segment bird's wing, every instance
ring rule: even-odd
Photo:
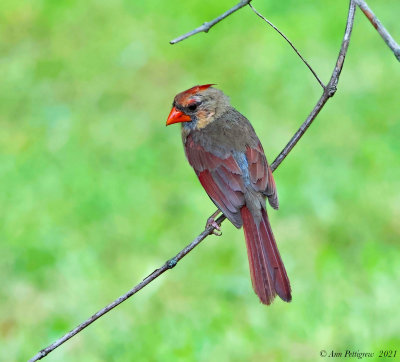
[[[262,145],[258,140],[258,145],[254,147],[246,146],[246,156],[248,163],[249,174],[252,187],[256,191],[261,192],[267,197],[270,204],[273,208],[277,209],[279,205],[277,195],[276,187],[271,168],[269,167]]]
[[[262,146],[250,122],[239,112],[232,108],[230,110],[196,134],[193,134],[193,139],[202,146],[209,152],[214,150],[213,154],[217,154],[224,157],[232,153],[227,150],[236,150],[233,155],[237,160],[242,161],[245,154],[246,162],[238,162],[245,180],[250,175],[249,186],[246,181],[246,187],[250,186],[250,191],[256,191],[267,197],[272,207],[278,208],[278,201],[275,183]]]
[[[205,149],[199,144],[193,141],[192,137],[188,136],[185,143],[185,152],[189,162],[194,169],[203,187],[211,199],[230,221],[237,227],[241,227],[242,221],[240,210],[245,203],[244,193],[245,187],[242,176],[242,171],[237,162],[231,153],[227,153],[225,157],[218,157]]]

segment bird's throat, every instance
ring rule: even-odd
[[[216,112],[211,112],[207,113],[203,111],[200,111],[199,113],[198,111],[196,129],[199,130],[200,130],[204,128],[213,121],[215,113]]]

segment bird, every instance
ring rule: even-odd
[[[176,95],[166,123],[167,126],[181,122],[181,134],[187,160],[194,170],[203,188],[216,206],[237,229],[243,226],[246,243],[252,286],[261,303],[270,305],[277,294],[283,301],[290,302],[292,298],[290,283],[273,234],[266,209],[266,199],[274,210],[279,207],[276,187],[271,168],[268,163],[261,143],[248,119],[230,105],[230,98],[212,84],[196,85]],[[216,229],[221,230],[214,218],[215,214],[206,222]]]

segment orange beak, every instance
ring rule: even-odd
[[[190,116],[187,115],[182,112],[174,107],[173,107],[168,117],[166,124],[166,126],[176,123],[187,122],[191,121],[191,120]]]

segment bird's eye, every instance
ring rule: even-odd
[[[187,108],[191,111],[195,111],[201,103],[202,102],[195,102],[189,105],[188,106]]]

